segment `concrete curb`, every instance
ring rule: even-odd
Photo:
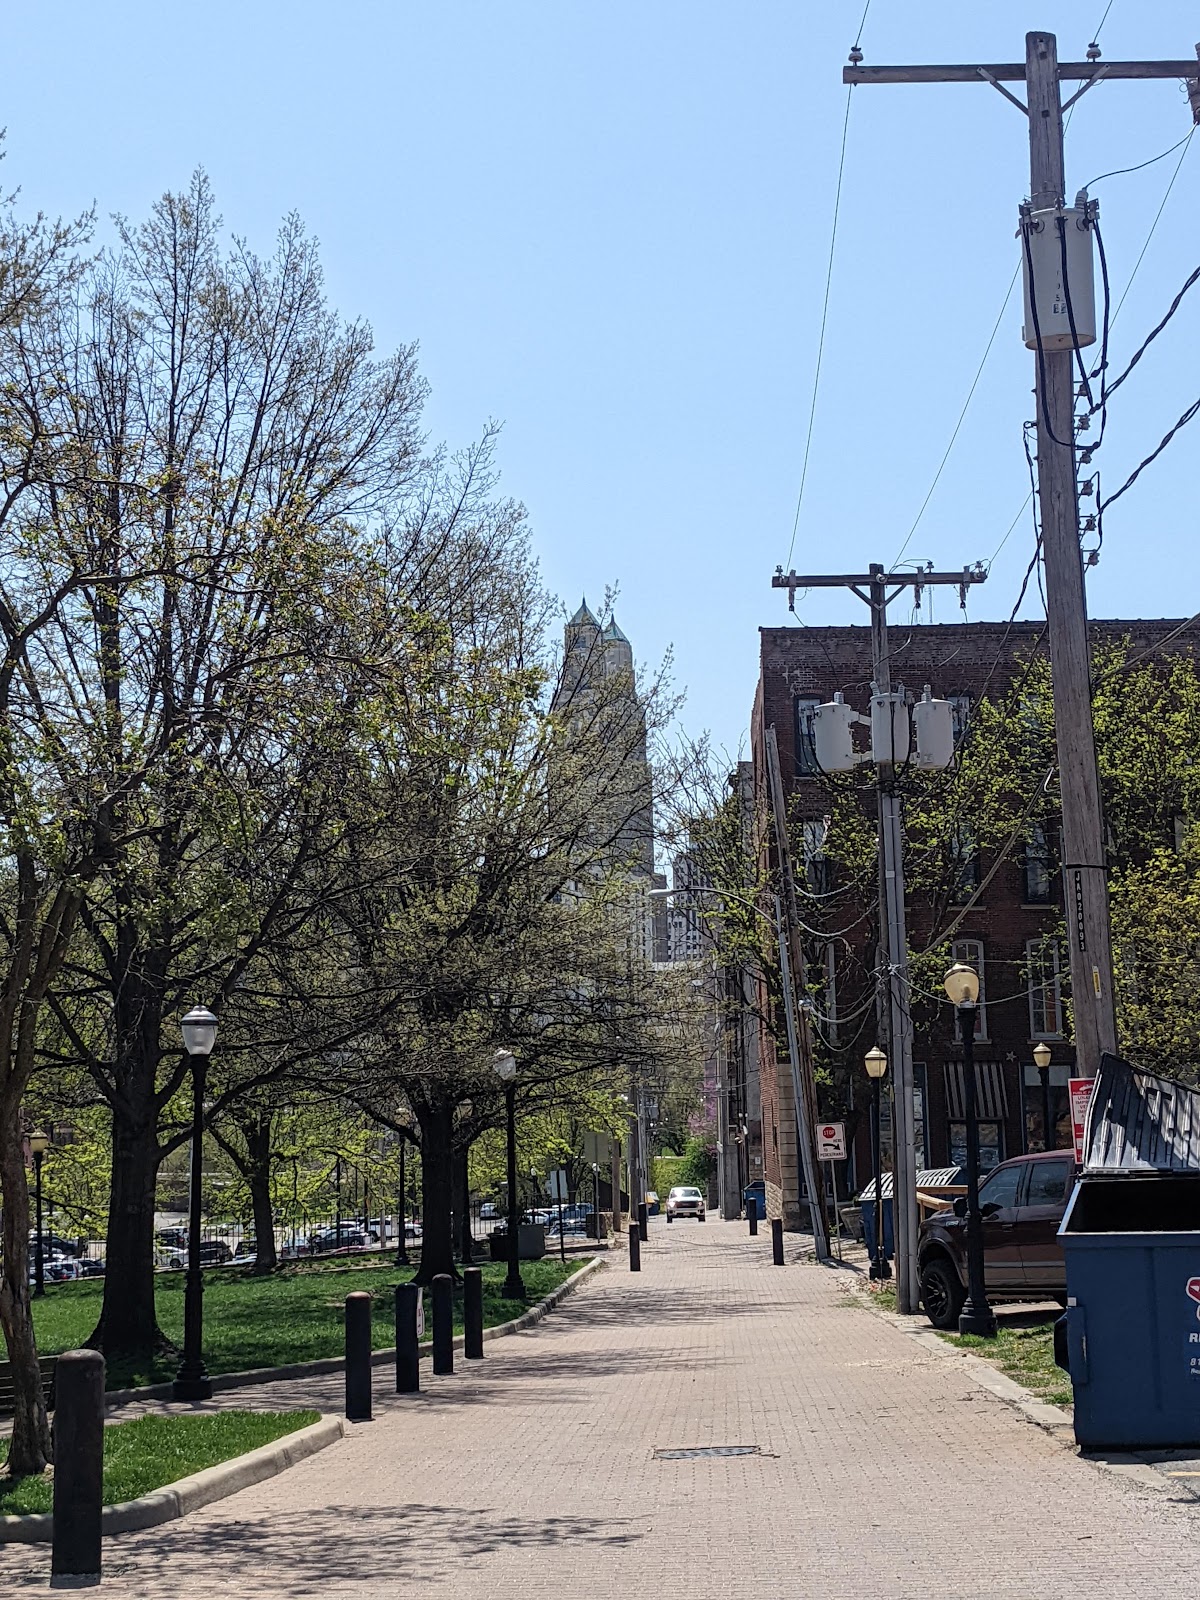
[[[189,1476],[140,1498],[102,1508],[102,1536],[147,1529],[189,1514],[202,1507],[272,1477],[343,1438],[346,1426],[340,1416],[324,1416],[317,1422],[249,1452]],[[52,1513],[0,1517],[0,1543],[50,1542],[54,1533]]]
[[[277,1367],[214,1375],[211,1380],[214,1393],[241,1388],[344,1372],[345,1357],[332,1357]],[[604,1257],[597,1257],[568,1278],[541,1301],[510,1321],[484,1329],[483,1339],[488,1340],[520,1331],[535,1324],[583,1281],[606,1264]],[[172,1384],[165,1384],[110,1391],[106,1395],[106,1407],[111,1410],[133,1402],[172,1399]],[[372,1367],[394,1364],[395,1347],[372,1351]],[[420,1346],[421,1355],[430,1355],[433,1340],[427,1339]],[[457,1351],[464,1347],[464,1335],[456,1335],[452,1343]]]

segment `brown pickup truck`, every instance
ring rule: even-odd
[[[979,1194],[983,1233],[985,1285],[990,1301],[1066,1301],[1065,1261],[1057,1234],[1076,1176],[1072,1152],[1059,1150],[1023,1156],[998,1164],[981,1183]],[[954,1329],[967,1292],[965,1201],[958,1200],[953,1208],[932,1214],[922,1225],[917,1244],[922,1305],[935,1328]]]

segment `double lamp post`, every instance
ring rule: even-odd
[[[202,1357],[203,1287],[200,1262],[201,1228],[201,1190],[205,1084],[208,1059],[215,1045],[218,1018],[204,1007],[196,1007],[183,1017],[181,1025],[184,1047],[191,1073],[193,1090],[189,1199],[188,1263],[185,1290],[184,1353],[172,1390],[174,1400],[197,1401],[212,1398],[213,1388]]]

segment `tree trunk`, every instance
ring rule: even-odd
[[[469,1265],[473,1258],[474,1243],[470,1203],[469,1170],[469,1143],[455,1153],[454,1161],[459,1230],[460,1251],[463,1262]]]
[[[8,1458],[8,1471],[12,1477],[41,1474],[51,1459],[51,1437],[39,1372],[28,1277],[29,1200],[18,1102],[3,1106],[4,1127],[0,1132],[0,1199],[3,1209],[3,1261],[0,1279],[0,1319],[12,1372],[15,1396],[13,1429]]]
[[[270,1112],[262,1112],[242,1125],[248,1156],[245,1174],[252,1205],[256,1246],[255,1273],[272,1272],[278,1264],[270,1183],[273,1119]]]
[[[158,1328],[155,1303],[154,1219],[159,1152],[153,1114],[147,1107],[143,1117],[135,1119],[118,1102],[113,1111],[112,1140],[112,1176],[102,1313],[88,1344],[103,1351],[109,1366],[144,1371],[153,1357],[174,1348]]]
[[[415,1106],[421,1133],[422,1163],[422,1222],[421,1263],[413,1281],[427,1286],[437,1274],[449,1274],[457,1279],[452,1218],[453,1178],[453,1109],[450,1105],[426,1104]]]

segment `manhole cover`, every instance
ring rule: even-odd
[[[724,1445],[720,1446],[673,1448],[659,1448],[654,1450],[653,1457],[660,1460],[681,1460],[744,1456],[762,1454],[758,1445]]]

